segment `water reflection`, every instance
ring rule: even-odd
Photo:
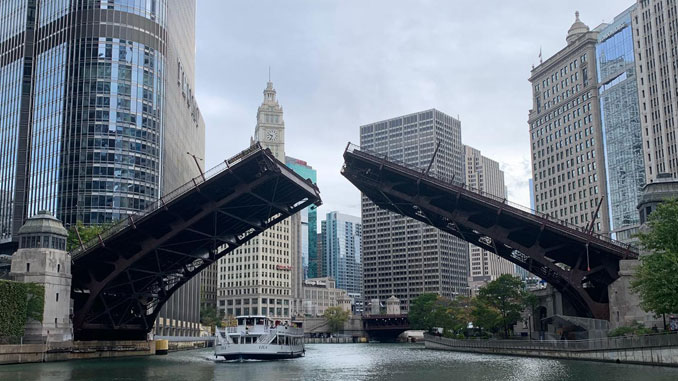
[[[163,381],[176,380],[202,381],[207,380],[323,380],[335,381],[344,380],[377,381],[386,380],[418,381],[459,380],[579,380],[585,379],[605,380],[678,380],[678,369],[632,365],[487,355],[427,350],[417,344],[326,344],[307,346],[306,357],[293,360],[232,362],[215,361],[210,350],[203,350],[179,352],[164,356],[125,359],[91,360],[55,363],[0,366],[0,380],[52,381],[57,380],[137,380],[142,379]]]

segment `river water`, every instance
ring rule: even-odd
[[[578,380],[678,380],[678,368],[657,367],[581,361],[557,360],[425,350],[422,344],[316,344],[306,346],[306,357],[292,360],[231,362],[215,361],[209,349],[175,352],[168,355],[136,358],[74,361],[66,362],[0,366],[0,380],[50,381],[67,380],[154,380],[163,381],[186,380],[194,381],[215,380],[380,380],[426,381],[445,380]]]

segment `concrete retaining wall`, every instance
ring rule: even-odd
[[[5,345],[0,345],[0,364],[8,364],[38,362],[59,361],[81,359],[102,358],[136,356],[155,355],[155,347],[153,342],[145,341],[78,341],[72,342],[41,344]]]
[[[353,337],[341,337],[321,338],[317,338],[305,337],[304,339],[304,343],[307,344],[333,343],[353,343],[355,342]]]
[[[304,330],[305,334],[316,334],[318,333],[329,334],[330,332],[328,324],[325,318],[319,317],[313,318],[304,318]],[[365,334],[362,328],[362,320],[360,316],[353,316],[345,322],[342,332],[344,334],[359,337],[365,336]]]
[[[678,366],[678,335],[668,335],[647,336],[639,338],[620,338],[618,340],[543,341],[479,340],[457,340],[425,335],[425,347],[431,349],[509,355],[583,360],[670,366]],[[633,345],[634,342],[642,345]]]

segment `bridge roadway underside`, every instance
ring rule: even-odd
[[[74,300],[74,332],[76,340],[113,339],[121,340],[144,339],[152,328],[160,308],[177,289],[208,266],[265,230],[311,204],[321,205],[318,189],[309,181],[303,179],[273,157],[270,151],[254,147],[225,162],[224,169],[205,180],[200,178],[166,204],[161,200],[156,209],[137,218],[122,221],[123,227],[106,238],[96,245],[73,253],[73,277],[72,296]]]
[[[399,335],[408,330],[410,330],[410,325],[407,315],[369,315],[367,316],[363,316],[363,330],[371,340],[376,340],[380,342],[392,342],[397,341]]]
[[[345,163],[341,173],[379,207],[426,223],[500,256],[535,274],[554,286],[581,316],[609,320],[608,285],[618,278],[619,260],[637,258],[637,254],[627,246],[586,232],[579,228],[509,205],[505,201],[467,189],[463,184],[438,180],[419,171],[390,161],[378,154],[367,152],[349,145],[344,155]]]

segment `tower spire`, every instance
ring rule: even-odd
[[[268,71],[268,82],[271,82],[271,68],[269,64]]]

